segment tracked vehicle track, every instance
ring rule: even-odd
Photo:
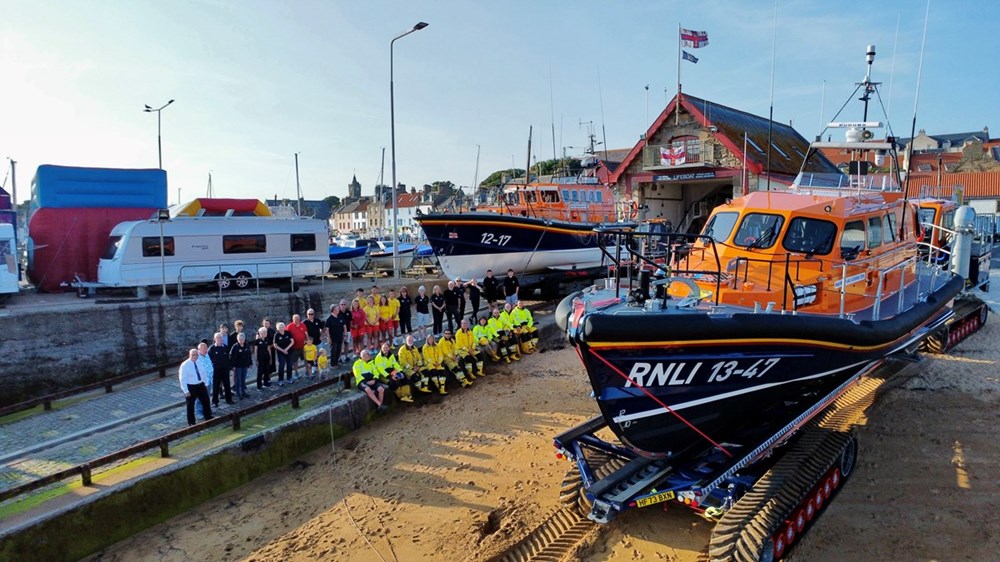
[[[835,402],[832,407],[812,421],[782,458],[720,520],[713,531],[709,546],[709,559],[713,561],[735,560],[748,561],[779,559],[803,532],[852,471],[857,450],[855,441],[850,431],[876,399],[879,389],[888,379],[903,369],[898,361],[889,361],[870,375],[862,379]]]

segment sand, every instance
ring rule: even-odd
[[[555,457],[551,437],[598,412],[575,351],[568,348],[533,354],[511,369],[503,368],[439,403],[397,412],[266,477],[221,496],[92,557],[101,561],[161,560],[348,560],[352,561],[487,560],[557,510],[559,485],[570,464]],[[858,432],[861,453],[854,475],[793,553],[793,560],[868,560],[995,559],[1000,549],[1000,485],[995,477],[1000,473],[1000,397],[998,329],[993,321],[950,354],[926,361],[918,374],[887,393]],[[608,525],[577,558],[588,561],[659,560],[698,561],[712,532],[710,524],[676,504],[666,511],[660,506],[627,512]]]

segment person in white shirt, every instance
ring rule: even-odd
[[[197,349],[191,349],[187,360],[182,363],[179,369],[179,385],[185,396],[186,402],[187,421],[189,425],[195,425],[194,405],[196,400],[201,404],[205,421],[212,419],[208,393],[206,384],[207,374],[199,363],[199,354]]]

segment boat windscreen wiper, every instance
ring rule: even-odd
[[[827,245],[831,243],[835,234],[836,234],[836,229],[829,234],[822,240],[811,248],[805,255],[806,259],[811,259],[813,255],[823,249]]]
[[[747,250],[767,248],[773,243],[772,240],[775,234],[775,224],[772,224],[765,229],[764,229],[758,237],[746,247]]]

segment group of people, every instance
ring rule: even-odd
[[[427,335],[422,346],[416,346],[416,339],[412,333],[405,336],[404,343],[394,350],[389,342],[382,342],[377,353],[363,347],[352,367],[356,385],[383,412],[386,408],[387,391],[392,391],[400,402],[413,402],[415,393],[448,395],[448,385],[471,386],[476,379],[485,376],[485,359],[508,362],[520,360],[522,355],[533,352],[537,348],[538,337],[532,314],[520,300],[513,306],[506,302],[502,311],[499,307],[492,308],[491,317],[481,316],[475,326],[466,317],[460,320],[458,330],[444,329],[439,339],[433,334]]]
[[[234,331],[230,332],[227,324],[221,324],[210,340],[204,340],[188,352],[188,357],[181,365],[179,371],[180,387],[186,398],[188,424],[194,425],[196,404],[205,420],[212,419],[212,407],[220,408],[220,399],[231,406],[235,399],[247,398],[247,377],[251,368],[256,367],[256,389],[262,391],[272,386],[271,377],[276,374],[278,387],[296,382],[301,369],[305,378],[322,377],[330,367],[329,356],[331,352],[326,342],[330,340],[327,322],[317,318],[314,309],[308,309],[305,321],[296,313],[288,323],[280,322],[273,326],[269,318],[264,318],[256,331],[249,335],[242,319],[233,323]]]
[[[382,409],[387,388],[402,401],[412,401],[413,391],[429,394],[431,384],[441,394],[447,394],[448,380],[468,387],[477,376],[483,376],[483,357],[508,363],[533,350],[538,340],[531,313],[518,298],[520,285],[512,269],[504,279],[498,279],[488,269],[482,281],[456,279],[448,282],[445,290],[436,284],[429,295],[422,284],[413,298],[406,287],[383,294],[376,285],[367,294],[359,287],[352,302],[342,300],[330,306],[329,315],[323,320],[310,308],[304,321],[298,313],[290,321],[274,324],[266,317],[256,331],[246,332],[243,320],[234,321],[232,334],[224,323],[210,341],[206,340],[190,351],[179,372],[180,386],[186,397],[188,424],[194,424],[196,404],[206,420],[212,417],[211,406],[219,407],[222,399],[228,404],[247,396],[247,375],[256,366],[256,389],[265,390],[272,386],[272,375],[276,375],[278,386],[297,382],[302,367],[306,378],[324,377],[328,369],[354,359],[353,370],[358,385]],[[488,313],[480,315],[481,302],[485,301]],[[415,347],[418,340],[424,341],[420,348]]]

